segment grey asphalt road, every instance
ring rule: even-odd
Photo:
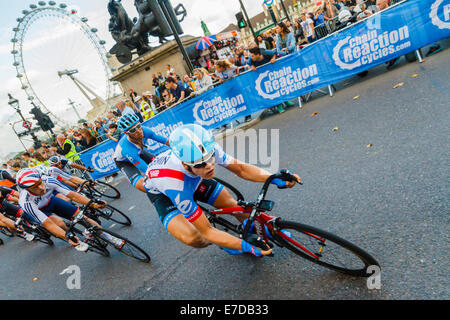
[[[450,175],[449,164],[450,86],[449,39],[440,42],[446,50],[429,58],[423,63],[407,63],[403,57],[398,67],[388,73],[383,65],[372,69],[366,78],[353,77],[337,84],[334,98],[317,94],[301,109],[293,106],[284,114],[267,117],[252,129],[279,129],[279,165],[300,174],[305,184],[289,190],[270,189],[268,198],[277,201],[273,214],[330,231],[358,244],[372,254],[382,266],[380,290],[368,290],[366,280],[342,275],[314,265],[282,249],[276,249],[274,258],[255,259],[249,256],[230,256],[214,245],[204,249],[193,249],[178,242],[164,230],[153,207],[144,195],[130,188],[124,180],[117,181],[123,197],[112,203],[129,214],[133,221],[132,227],[112,226],[112,230],[127,236],[143,247],[153,257],[150,264],[138,263],[113,251],[111,258],[77,252],[58,240],[53,248],[37,243],[27,243],[18,238],[4,239],[6,244],[0,247],[0,299],[195,299],[411,299],[449,299],[449,205]],[[220,168],[217,174],[239,187],[249,201],[255,199],[260,185],[241,180]],[[59,274],[70,265],[79,265],[81,272],[81,290],[69,290],[66,286],[67,275]],[[393,89],[401,81],[405,85]]]

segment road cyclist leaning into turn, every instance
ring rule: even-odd
[[[146,192],[144,185],[144,175],[147,169],[147,165],[153,160],[154,156],[148,149],[147,144],[153,140],[165,145],[169,146],[169,142],[167,138],[158,135],[148,128],[142,127],[136,114],[125,114],[118,120],[118,127],[125,133],[119,141],[114,154],[114,160],[117,166],[128,178],[133,187],[143,192]]]
[[[43,176],[36,170],[27,168],[19,171],[17,175],[17,184],[22,189],[19,196],[19,204],[24,213],[25,218],[44,227],[55,236],[68,242],[79,251],[87,251],[89,246],[85,243],[80,241],[76,236],[69,239],[66,234],[67,226],[61,218],[69,220],[78,215],[79,211],[78,207],[58,197],[59,194],[75,202],[86,206],[91,200],[78,193],[74,192],[54,178],[47,176]],[[123,245],[123,241],[104,233],[106,240],[113,242],[116,247]],[[107,202],[102,203],[92,203],[90,206],[95,209],[103,208]],[[87,222],[100,228],[101,226],[96,222],[86,217],[83,217]]]
[[[270,255],[272,250],[268,248],[260,249],[245,241],[213,227],[196,202],[197,201],[205,202],[217,208],[236,207],[237,202],[223,185],[214,180],[215,170],[216,165],[222,166],[243,179],[255,182],[265,182],[270,175],[270,173],[255,166],[241,162],[225,153],[221,147],[215,143],[213,136],[206,130],[198,125],[192,124],[179,127],[169,137],[171,149],[158,155],[149,165],[146,174],[145,186],[148,197],[155,207],[165,228],[172,235],[180,241],[192,247],[203,248],[213,243],[219,246],[230,254],[250,253],[256,256]],[[296,182],[286,182],[276,178],[272,183],[281,188],[292,188]],[[245,221],[249,214],[244,214],[236,217],[241,222]],[[301,182],[299,175],[294,175],[298,182]]]
[[[27,241],[31,241],[34,239],[34,235],[26,233],[25,231],[20,229],[15,226],[13,219],[21,215],[22,211],[17,204],[18,202],[19,192],[16,191],[8,187],[0,186],[0,226],[6,228],[11,232],[17,234],[21,234]]]

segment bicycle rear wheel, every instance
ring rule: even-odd
[[[276,226],[280,229],[291,232],[290,237],[280,231],[274,232],[273,236],[276,244],[283,246],[300,256],[312,262],[322,266],[348,275],[360,277],[368,277],[372,274],[367,272],[367,268],[374,265],[379,266],[378,262],[368,253],[352,243],[335,235],[317,228],[290,221],[285,221],[280,219],[276,221]]]
[[[93,186],[89,185],[88,188],[89,188],[97,195],[106,197],[112,199],[119,199],[121,195],[119,191],[114,187],[110,184],[99,181],[96,181],[96,185]]]
[[[139,261],[148,263],[150,261],[150,257],[145,251],[135,244],[129,240],[122,236],[111,231],[98,228],[93,237],[99,238],[103,241],[108,243],[117,250],[122,253]],[[122,240],[124,242],[120,248],[116,246],[113,242],[105,238],[104,234],[109,234],[109,235]],[[103,236],[102,238],[101,233]]]
[[[126,215],[122,212],[116,208],[110,205],[107,205],[107,206],[101,209],[96,209],[96,214],[97,212],[98,216],[107,220],[110,220],[119,224],[127,226],[130,226],[132,223],[131,219]]]

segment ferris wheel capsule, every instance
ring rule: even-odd
[[[54,1],[49,1],[48,5],[49,4],[51,6],[57,5],[56,4],[56,2]]]
[[[29,7],[34,10],[35,9],[38,7],[34,4],[30,4],[30,6]]]
[[[37,3],[41,6],[46,6],[46,2],[44,1],[40,1]]]

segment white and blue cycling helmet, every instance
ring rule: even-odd
[[[177,128],[172,133],[169,140],[171,149],[180,160],[191,166],[201,163],[208,160],[213,156],[216,144],[211,133],[199,125],[195,124],[188,124]]]
[[[117,124],[118,128],[122,130],[124,132],[128,131],[131,128],[138,123],[140,119],[139,118],[136,114],[132,113],[126,113],[128,114],[124,114],[119,120]]]
[[[47,167],[44,165],[39,165],[32,168],[34,169],[34,170],[38,172],[41,176],[47,176],[49,175],[48,171],[48,167]]]

